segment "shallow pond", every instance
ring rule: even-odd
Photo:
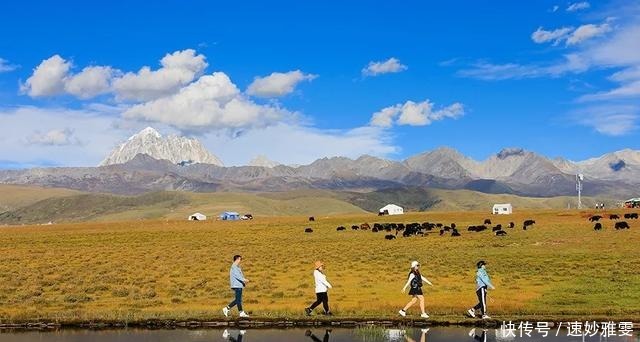
[[[349,329],[342,328],[329,330],[324,328],[304,329],[260,329],[240,330],[236,329],[174,330],[142,330],[134,329],[101,331],[85,330],[65,330],[45,332],[35,331],[5,331],[0,333],[0,342],[171,342],[211,342],[222,341],[243,342],[262,341],[267,342],[286,341],[343,342],[412,341],[447,342],[458,342],[463,341],[476,342],[507,341],[512,342],[525,341],[529,342],[540,341],[580,341],[639,342],[640,338],[636,331],[634,336],[618,336],[605,338],[598,334],[592,337],[575,337],[567,336],[567,331],[560,331],[557,337],[556,332],[552,328],[546,338],[534,330],[530,337],[524,336],[520,338],[520,332],[516,330],[511,334],[499,329],[492,329],[449,327],[436,327],[428,329],[393,329],[372,327]]]

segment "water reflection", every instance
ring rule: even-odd
[[[500,328],[496,329],[449,327],[433,327],[428,329],[365,327],[350,329],[344,328],[328,329],[319,327],[311,329],[260,329],[242,330],[231,328],[224,330],[210,329],[188,330],[138,330],[134,329],[105,331],[77,330],[64,330],[52,332],[27,331],[20,332],[0,331],[0,342],[158,342],[252,342],[256,341],[265,342],[297,341],[330,342],[458,342],[556,342],[564,341],[591,342],[605,341],[610,342],[640,342],[639,336],[619,336],[604,338],[600,336],[586,337],[576,337],[566,336],[566,332],[562,332],[558,335],[554,333],[546,337],[535,335],[524,337],[503,334]]]

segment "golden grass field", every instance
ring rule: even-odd
[[[432,212],[380,218],[372,214],[328,217],[316,216],[317,222],[308,222],[306,217],[258,217],[254,220],[233,222],[207,221],[198,222],[157,220],[13,227],[0,227],[0,319],[4,322],[43,320],[65,322],[110,320],[131,321],[150,319],[222,319],[220,310],[232,297],[228,282],[228,272],[233,254],[244,255],[243,270],[250,281],[245,292],[245,309],[255,317],[297,317],[302,315],[302,309],[315,299],[312,273],[314,260],[319,259],[326,263],[328,280],[335,286],[329,293],[331,308],[338,317],[394,317],[410,296],[399,293],[406,279],[410,260],[417,259],[423,264],[423,273],[435,286],[425,287],[427,310],[434,319],[460,320],[464,310],[475,303],[475,262],[484,258],[497,290],[490,293],[489,312],[497,319],[528,318],[632,319],[640,319],[640,221],[630,220],[631,230],[614,231],[612,221],[604,219],[605,231],[595,232],[587,220],[588,212],[547,210],[522,212],[509,216],[499,217],[477,212]],[[384,232],[354,231],[336,232],[336,226],[380,222],[425,222],[457,223],[463,237],[439,236],[437,232],[424,237],[401,238],[391,241],[384,240]],[[486,216],[503,225],[513,220],[517,226],[505,237],[496,237],[491,232],[473,233],[465,231],[468,225],[481,223]],[[522,221],[529,218],[538,221],[533,230],[521,230]],[[314,233],[303,234],[304,227],[313,227]],[[415,306],[409,313],[415,317],[419,312]]]

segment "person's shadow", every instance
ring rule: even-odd
[[[313,334],[311,330],[306,330],[305,335],[305,336],[309,337],[315,342],[329,342],[330,338],[331,330],[329,329],[327,329],[322,340],[315,335]]]

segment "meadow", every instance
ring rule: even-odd
[[[305,306],[315,299],[312,273],[314,260],[326,262],[328,279],[334,286],[329,295],[332,310],[338,318],[397,317],[397,311],[411,298],[401,293],[412,259],[421,261],[423,274],[434,283],[434,287],[425,287],[427,310],[434,320],[460,321],[464,311],[476,302],[474,277],[476,260],[485,259],[497,290],[490,292],[489,312],[496,319],[521,319],[640,320],[640,254],[640,221],[630,220],[631,230],[615,231],[611,220],[604,219],[604,231],[594,232],[586,211],[534,210],[498,217],[482,212],[428,212],[381,218],[373,214],[316,216],[316,222],[308,222],[306,216],[258,217],[252,221],[227,222],[223,221],[147,220],[9,227],[0,228],[0,320],[4,322],[49,321],[65,322],[112,321],[130,322],[151,319],[222,319],[220,309],[232,298],[228,283],[228,272],[233,254],[244,255],[243,270],[250,281],[245,292],[245,309],[254,317],[301,317]],[[457,223],[462,237],[440,236],[437,231],[425,236],[384,240],[385,232],[351,231],[351,224],[382,222],[425,222]],[[486,217],[504,225],[513,220],[517,228],[507,230],[508,236],[496,237],[489,231],[478,233],[466,232],[466,226],[480,224]],[[531,218],[538,222],[531,230],[521,230],[522,221]],[[415,318],[419,313],[415,306],[408,313]],[[346,226],[348,231],[336,232],[338,225]],[[314,233],[304,233],[304,227],[312,227]]]

